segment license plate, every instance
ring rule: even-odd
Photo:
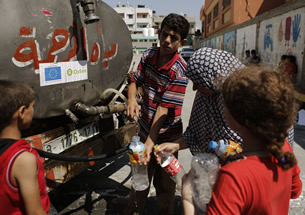
[[[69,148],[78,144],[99,134],[99,129],[96,123],[92,123],[90,124],[85,126],[79,129],[74,130],[70,132],[44,144],[43,145],[43,150],[48,152],[55,153],[57,154],[62,152]]]

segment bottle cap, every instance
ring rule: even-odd
[[[160,145],[156,144],[154,147],[154,151],[158,151],[160,147]]]
[[[226,148],[228,145],[223,142],[225,141],[219,142],[220,145],[219,150],[219,151],[222,155],[223,154],[226,152]]]
[[[135,142],[140,142],[140,137],[138,136],[132,136],[132,140],[130,141]]]
[[[219,144],[215,141],[210,141],[208,145],[208,149],[212,150],[216,150],[216,149],[218,145]]]

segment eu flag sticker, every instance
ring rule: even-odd
[[[62,76],[61,78],[61,67],[47,67],[49,68],[45,68],[45,81],[61,80]]]

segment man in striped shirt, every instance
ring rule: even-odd
[[[140,116],[139,106],[136,101],[137,87],[143,87],[143,104],[141,107],[140,130],[139,135],[145,144],[146,152],[146,160],[142,162],[148,165],[148,173],[150,181],[154,175],[154,183],[157,193],[159,214],[173,214],[173,208],[175,189],[175,183],[171,180],[167,174],[156,162],[155,158],[151,155],[154,145],[166,142],[173,141],[182,135],[182,126],[181,111],[186,88],[188,81],[184,74],[186,69],[186,63],[178,52],[178,48],[183,46],[187,41],[186,37],[189,30],[189,23],[184,17],[176,14],[170,14],[162,20],[161,29],[159,33],[160,47],[146,50],[142,57],[137,70],[134,75],[128,89],[128,98],[127,115],[133,119],[135,115]],[[131,190],[130,201],[125,214],[134,214],[136,211],[140,213],[143,209],[149,190],[142,191],[135,194],[135,190]]]

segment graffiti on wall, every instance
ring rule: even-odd
[[[215,37],[211,39],[211,46],[210,47],[214,49],[216,48],[216,38]]]
[[[215,48],[221,50],[223,50],[223,35],[219,35],[221,36],[217,36],[216,39],[216,44]]]
[[[268,24],[266,27],[264,35],[264,51],[267,51],[265,50],[270,48],[271,51],[273,51],[273,40],[271,36],[271,32],[273,28],[272,29],[272,24]]]
[[[255,49],[256,45],[256,39],[257,25],[255,24],[237,30],[236,35],[236,57],[243,61],[244,58],[245,60],[245,51]]]
[[[211,47],[211,40],[207,40],[206,43],[206,47]]]
[[[224,36],[224,50],[225,50],[232,53],[233,54],[235,54],[235,31],[230,31],[232,32],[225,33]]]
[[[296,57],[299,70],[300,72],[302,69],[302,65],[304,48],[305,34],[305,8],[299,8],[301,9],[294,10],[279,16],[274,17],[270,19],[262,21],[259,28],[259,37],[257,41],[261,41],[258,44],[258,52],[261,57],[263,63],[267,66],[276,67],[278,64],[281,56],[285,54],[288,55],[293,55]]]
[[[296,47],[296,43],[300,36],[300,26],[301,18],[301,14],[298,14],[294,16],[292,28],[293,41],[293,45],[291,46]]]

